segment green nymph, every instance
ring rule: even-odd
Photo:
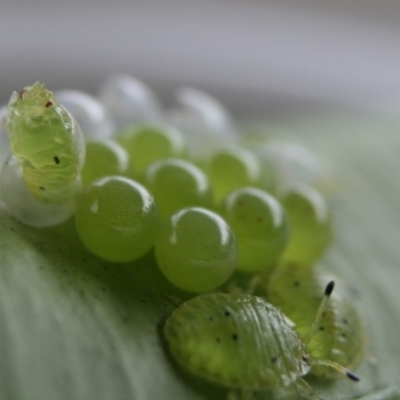
[[[39,201],[51,203],[62,203],[73,197],[80,185],[80,171],[84,161],[85,149],[82,134],[78,125],[70,113],[58,103],[53,93],[47,90],[44,84],[37,82],[30,86],[25,88],[20,93],[14,92],[9,102],[7,117],[7,127],[11,149],[15,157],[21,161],[23,179],[31,194]]]

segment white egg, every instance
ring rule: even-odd
[[[210,149],[231,143],[237,142],[239,137],[238,131],[232,118],[224,106],[214,98],[203,92],[190,87],[181,87],[176,94],[177,105],[169,111],[166,116],[167,120],[182,130],[187,135],[189,148],[193,156],[200,157],[207,155]]]
[[[21,162],[13,156],[9,156],[2,167],[0,178],[0,191],[1,199],[10,213],[25,224],[36,227],[47,227],[57,225],[71,217],[75,210],[76,204],[75,197],[64,203],[54,204],[43,203],[35,199],[31,194],[22,179]]]
[[[131,124],[155,121],[161,119],[161,106],[157,97],[144,83],[126,74],[116,74],[108,77],[101,85],[98,96],[100,100],[105,106],[112,116],[118,130],[120,130]]]
[[[63,106],[74,116],[82,130],[84,136],[86,140],[91,139],[101,139],[109,137],[114,133],[115,127],[110,115],[109,114],[103,104],[94,97],[82,91],[65,89],[58,91],[55,94],[58,101]]]

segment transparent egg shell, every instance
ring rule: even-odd
[[[36,227],[47,227],[57,225],[71,217],[75,210],[75,197],[64,203],[50,204],[38,201],[30,193],[22,178],[21,162],[13,156],[9,156],[2,167],[0,178],[0,191],[1,199],[10,213],[25,224]]]
[[[273,164],[278,175],[279,185],[285,187],[300,182],[306,184],[313,185],[323,180],[325,171],[323,166],[318,158],[314,154],[304,147],[296,143],[287,141],[274,141],[270,142],[267,142],[260,150]]]
[[[176,106],[169,111],[166,115],[167,120],[182,130],[186,135],[188,139],[190,150],[194,156],[202,156],[208,153],[209,148],[217,146],[227,142],[236,142],[238,139],[238,131],[231,116],[224,106],[214,98],[199,90],[189,87],[181,87],[176,94]]]
[[[87,93],[78,90],[64,89],[56,92],[55,94],[58,101],[63,106],[74,116],[82,130],[85,139],[101,139],[109,137],[114,133],[115,129],[114,124],[109,114],[103,104],[94,97]]]
[[[121,130],[130,124],[140,123],[158,120],[161,118],[161,106],[157,97],[144,83],[126,74],[113,74],[104,80],[100,88],[98,96],[100,101],[103,103],[112,116],[116,125],[117,130]]]

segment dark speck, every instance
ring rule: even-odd
[[[217,343],[221,343],[219,342],[221,341],[219,337],[217,337],[216,340]]]
[[[234,333],[233,335],[232,333],[232,338],[234,341],[238,340],[238,335]]]
[[[57,165],[60,164],[60,160],[58,156],[56,156],[55,155],[54,160]]]
[[[39,189],[43,191],[45,190],[45,187],[41,186],[39,186]]]
[[[322,326],[320,327],[319,328],[320,331],[324,331],[324,327]]]
[[[276,363],[277,361],[277,357],[272,357],[271,360],[272,363]]]
[[[300,282],[296,280],[296,281],[293,282],[293,286],[295,287],[299,287],[300,286]]]
[[[345,318],[343,318],[343,323],[346,324],[348,323],[348,320]]]
[[[213,317],[211,315],[209,318],[209,321],[213,321]]]
[[[229,310],[225,310],[225,313],[224,313],[226,317],[229,317],[231,314]]]

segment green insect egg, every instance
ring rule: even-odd
[[[210,180],[214,194],[214,199],[217,204],[221,202],[224,197],[234,190],[244,186],[256,186],[260,183],[261,171],[259,162],[255,155],[249,151],[237,146],[218,150],[202,163],[202,165]]]
[[[82,134],[78,125],[69,112],[58,103],[53,93],[47,90],[44,84],[37,82],[18,93],[14,92],[8,105],[7,126],[11,150],[15,157],[21,161],[23,179],[29,190],[36,199],[43,202],[56,203],[62,203],[74,196],[80,186],[80,171],[83,165],[85,154],[85,148]]]
[[[332,242],[332,234],[331,215],[329,207],[325,198],[320,192],[310,186],[296,185],[286,190],[280,197],[280,199],[287,213],[291,229],[291,237],[288,245],[282,257],[285,261],[298,263],[304,265],[311,265],[321,257]]]
[[[85,246],[94,254],[106,260],[114,262],[129,262],[141,257],[153,247],[159,224],[159,217],[153,196],[140,184],[130,179],[119,176],[111,176],[98,179],[91,183],[79,196],[75,216],[75,222],[78,234]]]
[[[123,147],[113,140],[109,139],[103,139],[101,140],[91,140],[86,143],[86,156],[84,165],[81,173],[83,186],[85,187],[93,181],[104,176],[117,175],[125,176],[129,173],[130,165],[130,161],[128,153]]]
[[[146,124],[142,125],[134,125],[126,129],[117,137],[117,141],[127,150],[131,158],[131,162],[139,177],[149,165],[156,161],[166,158],[174,157],[181,158],[185,156],[187,151],[185,140],[181,132],[173,126],[165,124]]]
[[[317,325],[316,330],[307,344],[307,348],[311,357],[329,359],[351,369],[357,368],[365,355],[365,329],[354,303],[354,294],[347,285],[340,281],[330,273],[316,270],[305,270],[296,264],[286,263],[279,266],[272,275],[269,283],[265,288],[268,292],[268,298],[271,303],[281,308],[284,313],[296,324],[296,329],[302,338],[306,337],[320,305],[320,295],[327,283],[333,279],[337,282],[337,290],[333,292]],[[313,369],[314,374],[336,379],[341,376],[336,370],[320,365]]]
[[[183,208],[190,206],[197,206],[210,208],[212,204],[212,194],[209,181],[203,171],[193,164],[188,161],[170,158],[158,161],[150,165],[146,170],[144,174],[143,181],[146,186],[154,195],[158,205],[161,219],[164,219]]]
[[[278,200],[263,190],[249,187],[243,187],[232,192],[223,202],[221,208],[221,213],[232,227],[235,233],[238,245],[238,263],[237,270],[244,272],[251,273],[263,271],[268,272],[277,264],[289,240],[289,226],[285,211]]]
[[[222,217],[215,213],[206,209],[198,207],[187,207],[174,214],[163,223],[157,236],[155,247],[156,260],[160,269],[167,279],[181,289],[191,292],[203,292],[212,290],[223,284],[232,274],[236,266],[237,254],[236,241],[232,230]]]

